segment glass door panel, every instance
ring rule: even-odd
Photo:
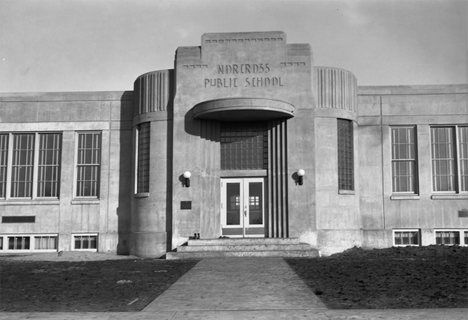
[[[249,225],[263,225],[263,196],[262,198],[263,192],[263,182],[249,182],[248,185],[249,192],[248,196],[249,202]]]
[[[241,225],[241,202],[240,183],[237,182],[233,183],[226,183],[226,195],[227,201],[226,206],[227,204],[226,213],[226,224],[229,226],[235,225],[237,226]]]

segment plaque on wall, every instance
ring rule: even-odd
[[[191,210],[192,208],[192,202],[190,201],[181,201],[181,210]]]

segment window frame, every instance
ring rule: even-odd
[[[468,185],[466,190],[462,190],[462,184],[461,180],[462,172],[462,167],[460,153],[460,128],[468,128],[468,124],[459,124],[455,125],[430,125],[430,150],[431,172],[431,190],[433,195],[461,195],[465,196],[468,195]],[[434,161],[436,160],[433,156],[434,151],[433,148],[434,144],[433,137],[433,128],[452,128],[453,130],[452,136],[453,144],[453,162],[454,180],[453,184],[454,186],[454,190],[444,190],[440,191],[435,189],[435,178]]]
[[[337,118],[337,171],[338,194],[354,194],[356,186],[355,179],[355,171],[354,167],[355,163],[354,156],[355,152],[354,143],[354,121],[349,119]],[[343,136],[340,135],[341,129],[340,123],[347,123],[348,127],[346,128],[349,135]],[[350,152],[346,152],[347,145],[350,146],[351,150]],[[346,177],[347,173],[350,169],[351,178]],[[342,165],[343,162],[347,162],[349,160],[350,163]],[[344,188],[342,188],[342,184],[346,184]],[[349,182],[351,182],[348,188]]]
[[[59,235],[56,233],[44,234],[46,233],[40,233],[38,234],[0,234],[0,242],[2,242],[2,246],[0,246],[0,252],[6,253],[7,252],[15,253],[26,252],[57,252],[59,247]],[[35,246],[35,237],[56,237],[56,249],[37,249]],[[18,237],[29,238],[29,249],[9,249],[9,237]]]
[[[99,244],[99,234],[97,233],[74,233],[72,234],[71,235],[71,251],[94,252],[98,252]],[[85,236],[92,237],[96,237],[96,248],[78,249],[75,246],[75,237],[83,237]]]
[[[419,165],[418,152],[417,125],[405,126],[390,126],[390,144],[391,170],[392,192],[393,195],[399,195],[403,196],[408,195],[408,196],[415,195],[419,195]],[[414,139],[414,157],[411,159],[395,159],[393,150],[396,144],[392,137],[394,137],[393,132],[397,129],[411,129]],[[413,182],[413,191],[395,191],[396,188],[395,183],[395,176],[394,163],[401,163],[404,162],[409,162],[414,163],[414,171],[412,176]]]
[[[445,228],[436,228],[438,229],[433,229],[434,240],[434,244],[438,245],[451,246],[468,246],[468,242],[465,241],[465,237],[464,236],[465,232],[468,232],[468,229]],[[459,238],[459,243],[457,244],[445,244],[443,243],[437,244],[437,233],[440,232],[458,232]]]
[[[148,196],[150,191],[150,166],[149,164],[151,160],[150,151],[151,153],[151,122],[146,122],[138,124],[135,128],[135,157],[134,180],[134,196]],[[141,157],[140,150],[140,137],[141,137],[140,133],[142,125],[148,125],[148,131],[149,129],[148,136],[148,153],[147,172],[148,176],[147,180],[147,190],[139,190],[140,186],[140,155]]]
[[[102,169],[102,156],[103,142],[102,131],[91,130],[93,131],[75,131],[75,163],[74,168],[73,191],[73,198],[80,200],[99,200],[101,196]],[[99,164],[79,164],[79,142],[80,136],[85,134],[99,134],[99,153],[98,151],[99,159]],[[79,167],[84,167],[86,166],[90,167],[94,166],[98,168],[96,191],[97,195],[85,196],[78,195],[79,190],[78,185],[79,171]]]
[[[421,246],[421,230],[416,228],[410,228],[406,229],[404,228],[401,228],[397,229],[392,229],[392,243],[394,247],[398,247],[415,246]],[[405,232],[417,232],[417,236],[418,242],[417,244],[396,244],[395,239],[396,234],[399,233],[403,233]]]
[[[62,163],[63,141],[63,132],[59,131],[36,131],[32,132],[22,131],[16,132],[0,132],[0,135],[6,136],[6,151],[5,156],[6,164],[1,166],[5,172],[3,182],[5,195],[0,197],[0,201],[49,200],[56,200],[60,199],[61,185]],[[31,196],[12,196],[12,178],[14,151],[14,137],[21,135],[33,135],[32,161],[31,186]],[[46,166],[43,164],[39,165],[41,151],[49,149],[41,149],[41,136],[45,135],[58,135],[58,147],[57,151],[58,155],[58,161],[56,173],[56,181],[57,191],[55,196],[39,196],[39,168]],[[5,151],[0,150],[0,154]]]

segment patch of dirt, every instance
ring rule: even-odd
[[[177,260],[173,261],[153,259],[141,259],[128,257],[117,260],[107,260],[113,255],[88,255],[88,261],[76,261],[80,255],[67,254],[61,257],[51,256],[55,261],[42,261],[37,258],[31,259],[0,256],[0,311],[43,312],[105,312],[140,311],[168,288],[184,274],[200,261],[198,260]],[[70,261],[56,261],[60,258]]]
[[[468,308],[468,247],[448,246],[428,246],[426,247],[396,247],[384,249],[365,250],[361,248],[353,248],[346,251],[329,257],[313,258],[289,258],[285,259],[295,271],[312,289],[316,294],[330,309],[376,309],[399,308]]]

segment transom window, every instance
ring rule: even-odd
[[[268,135],[267,137],[268,126],[266,122],[221,122],[221,170],[250,170],[267,169],[268,163]]]
[[[393,192],[397,192],[416,193],[417,177],[416,148],[415,127],[396,127],[391,129],[392,149],[392,176]]]
[[[468,191],[468,126],[447,126],[443,127],[431,127],[431,144],[432,166],[433,188],[434,192],[451,192],[455,193]]]
[[[61,133],[10,133],[8,134],[0,134],[0,198],[34,198],[39,197],[58,198],[60,190],[60,183],[61,151],[62,137]]]

